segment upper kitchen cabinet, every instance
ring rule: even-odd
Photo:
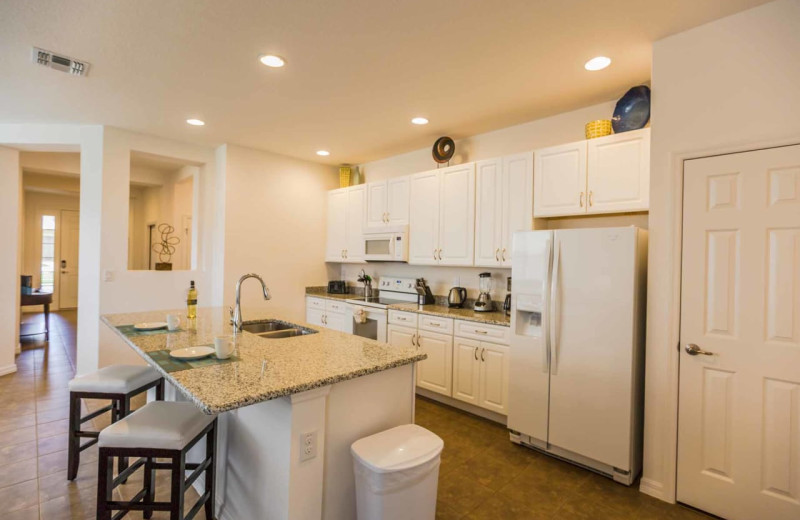
[[[328,193],[328,205],[326,261],[349,263],[359,263],[364,261],[363,225],[365,220],[366,196],[365,185],[351,187],[334,190]]]
[[[476,166],[476,193],[475,258],[474,265],[489,267],[510,267],[513,233],[532,229],[533,203],[533,153],[527,152],[506,157],[478,162]]]
[[[643,211],[649,209],[650,143],[650,128],[626,132],[588,141],[587,213],[604,213],[630,211]]]
[[[410,184],[409,177],[401,177],[367,184],[367,191],[366,228],[377,229],[388,226],[400,226],[409,224],[409,194]]]
[[[534,216],[538,217],[571,215],[585,213],[585,203],[587,151],[586,141],[581,141],[539,150],[534,153],[535,160],[534,171]]]
[[[534,183],[535,187],[534,216],[543,217],[638,211],[647,211],[649,207],[649,184],[650,128],[628,132],[535,151]]]
[[[409,263],[424,265],[441,265],[466,266],[473,265],[475,194],[475,165],[470,163],[412,175],[410,179],[409,230]]]

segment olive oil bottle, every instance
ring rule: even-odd
[[[187,319],[195,319],[197,315],[196,308],[197,310],[197,291],[195,287],[195,283],[193,280],[190,282],[190,286],[187,292]]]

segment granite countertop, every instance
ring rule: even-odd
[[[306,287],[306,296],[315,297],[333,300],[342,300],[358,298],[363,298],[363,289],[359,295],[355,292],[352,292],[344,294],[327,293],[327,287]],[[355,288],[349,287],[351,291]]]
[[[510,317],[505,316],[504,312],[500,311],[486,312],[476,312],[469,308],[452,308],[440,305],[427,305],[421,306],[415,303],[404,303],[400,304],[393,304],[388,307],[391,310],[405,311],[470,321],[502,326],[510,326]]]
[[[189,327],[185,316],[180,319],[182,331],[178,332],[127,337],[115,327],[144,322],[163,321],[167,313],[177,313],[183,317],[185,310],[175,311],[171,310],[105,315],[100,318],[132,348],[205,413],[214,414],[289,395],[378,372],[425,359],[426,355],[417,349],[394,347],[372,340],[310,325],[304,322],[290,321],[319,331],[315,334],[279,339],[265,339],[247,332],[237,334],[234,355],[240,359],[232,362],[167,373],[145,353],[149,352],[212,344],[215,336],[232,333],[227,310],[220,308],[199,308],[195,326]],[[246,321],[283,318],[250,311],[246,315]],[[265,359],[266,367],[262,375],[262,363]]]

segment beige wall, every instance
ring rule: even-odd
[[[19,343],[19,278],[20,272],[19,231],[21,195],[20,189],[21,181],[21,171],[18,151],[0,147],[0,234],[4,239],[0,261],[0,375],[16,371],[14,354]]]
[[[656,42],[653,51],[653,102],[652,109],[650,247],[649,263],[645,445],[643,491],[669,500],[674,499],[678,356],[675,346],[679,338],[680,214],[682,160],[687,158],[800,141],[800,68],[797,64],[800,53],[800,1],[780,0],[708,24]]]
[[[236,146],[227,145],[217,154],[224,163],[225,184],[224,281],[224,305],[233,305],[235,284],[242,274],[254,272],[262,275],[272,294],[272,301],[265,302],[256,281],[250,280],[243,285],[242,296],[243,315],[247,320],[248,310],[263,309],[294,320],[305,320],[304,288],[309,285],[319,285],[327,283],[328,275],[323,259],[326,233],[326,192],[337,187],[339,173],[336,168]]]

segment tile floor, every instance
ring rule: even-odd
[[[639,493],[636,487],[628,488],[587,471],[510,443],[505,427],[419,397],[417,401],[417,422],[441,436],[445,442],[440,471],[437,519],[483,519],[502,520],[525,519],[633,519],[702,520],[710,517],[680,506],[667,504]],[[0,516],[4,520],[80,520],[94,518],[96,485],[96,446],[83,452],[78,477],[73,483],[66,480],[67,383],[74,373],[76,354],[76,312],[52,313],[50,341],[46,343],[41,335],[25,339],[22,352],[18,358],[18,372],[0,378]],[[140,489],[142,476],[140,471],[116,492],[127,499]],[[157,481],[157,499],[169,496],[165,472]],[[99,417],[93,421],[96,428],[107,425],[108,417]],[[187,495],[187,510],[198,496],[191,489]],[[25,315],[25,321],[34,322],[43,318],[39,315]],[[88,410],[105,405],[99,401],[86,403]],[[141,513],[130,513],[127,518],[140,519]],[[156,513],[153,518],[165,518],[165,513]]]

